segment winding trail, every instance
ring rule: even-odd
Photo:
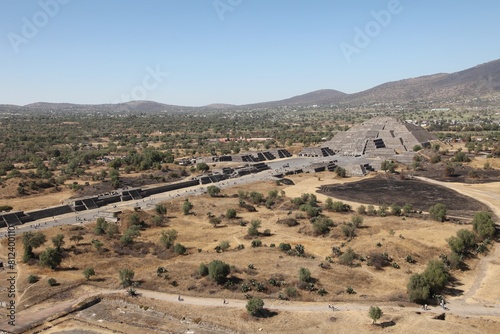
[[[492,304],[486,305],[477,300],[475,296],[485,278],[490,266],[500,258],[500,248],[497,244],[494,250],[481,260],[477,276],[471,286],[461,297],[449,299],[447,306],[451,309],[444,311],[462,317],[500,317],[500,304]],[[31,308],[18,312],[16,318],[16,327],[11,327],[4,318],[0,325],[0,330],[16,333],[22,333],[33,325],[45,321],[58,314],[63,314],[73,310],[74,305],[92,296],[115,294],[126,294],[125,290],[97,289],[78,298],[57,303],[42,310]],[[220,307],[244,309],[246,305],[246,300],[228,299],[225,305],[222,298],[211,298],[191,296],[182,296],[182,300],[178,301],[178,295],[139,289],[137,291],[141,297],[162,301],[174,304],[179,303],[186,305],[209,307]],[[500,217],[500,185],[497,192],[474,189],[468,185],[448,183],[417,177],[422,180],[427,182],[441,185],[478,200],[489,206],[498,217]],[[264,299],[265,307],[272,310],[294,312],[332,312],[326,303],[310,302],[300,302],[282,301],[274,299]],[[367,311],[370,305],[366,303],[334,303],[336,312],[357,311]],[[418,306],[408,307],[397,306],[395,302],[390,302],[379,305],[396,310],[407,312],[423,311]],[[443,313],[442,309],[438,307],[430,307],[429,313]]]
[[[17,333],[21,333],[35,324],[40,323],[58,314],[70,313],[73,309],[74,305],[90,297],[101,295],[119,294],[126,295],[126,290],[97,289],[93,292],[80,297],[76,299],[64,301],[43,310],[34,311],[30,309],[25,310],[18,313],[16,319],[16,325],[14,328],[5,322],[0,323],[0,329],[10,332]],[[190,296],[181,296],[181,301],[178,300],[179,295],[172,294],[141,289],[136,289],[140,297],[167,302],[174,304],[180,304],[207,307],[219,307],[245,309],[246,305],[246,300],[233,299],[226,299],[225,305],[222,298],[213,298]],[[423,311],[431,314],[436,313],[451,313],[458,316],[467,317],[495,316],[500,317],[500,305],[465,304],[465,303],[451,301],[447,304],[450,309],[445,311],[438,307],[430,307],[428,311]],[[283,301],[272,299],[264,299],[266,309],[279,311],[298,312],[333,312],[328,307],[328,303]],[[364,312],[368,311],[370,304],[356,303],[333,303],[336,312],[355,311],[360,311]],[[395,305],[395,303],[386,303],[380,305],[396,310],[408,312],[413,312],[422,311],[420,307],[403,307]]]
[[[414,177],[422,181],[443,186],[475,199],[483,203],[489,207],[499,219],[500,217],[500,184],[496,183],[495,191],[489,191],[476,189],[477,185],[472,185],[468,184],[443,182],[423,177]],[[466,305],[470,305],[469,301],[480,302],[480,299],[475,296],[484,281],[491,266],[497,265],[500,258],[500,247],[495,244],[494,249],[486,256],[480,260],[478,271],[473,283],[467,291],[465,291],[463,295],[457,298],[454,298],[455,302]]]

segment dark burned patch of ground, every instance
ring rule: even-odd
[[[376,177],[356,182],[323,186],[318,192],[330,196],[343,200],[352,201],[374,205],[380,205],[384,204],[388,205],[395,204],[402,206],[407,203],[411,203],[416,210],[428,211],[429,207],[437,203],[442,203],[447,206],[449,215],[464,217],[472,217],[475,212],[482,211],[489,211],[488,207],[475,199],[462,195],[457,192],[438,185],[431,184],[415,179],[402,179],[397,177],[386,175],[377,175]]]
[[[423,166],[423,170],[412,172],[413,175],[425,177],[444,182],[454,182],[476,184],[481,183],[500,182],[500,170],[493,170],[475,169],[468,166],[454,166],[454,173],[449,176],[444,176],[444,164],[437,164],[425,163]]]
[[[441,155],[442,162],[434,164],[427,159],[421,162],[422,170],[412,172],[413,175],[425,177],[444,182],[455,182],[475,184],[481,183],[498,182],[500,181],[500,170],[479,168],[474,168],[465,164],[453,162],[453,156],[455,155],[450,153],[445,155]],[[454,172],[449,176],[445,176],[444,170],[447,164],[453,166]],[[431,157],[437,154],[436,152],[426,149],[421,152],[427,157]],[[470,159],[474,159],[474,154],[466,154]]]

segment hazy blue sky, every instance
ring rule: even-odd
[[[323,88],[335,89],[348,93],[358,92],[385,82],[441,72],[454,72],[500,58],[500,1],[496,0],[433,0],[373,0],[369,1],[335,0],[15,0],[0,0],[0,103],[25,104],[40,101],[82,103],[109,103],[135,99],[145,99],[171,104],[199,106],[214,103],[242,104],[281,99]]]

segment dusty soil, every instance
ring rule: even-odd
[[[310,222],[300,218],[298,226],[288,227],[275,223],[279,219],[290,217],[289,199],[314,190],[322,184],[347,183],[360,179],[337,179],[332,172],[315,175],[297,175],[290,177],[296,184],[292,186],[278,186],[273,182],[263,182],[222,191],[228,197],[212,198],[205,196],[193,197],[189,200],[194,204],[193,215],[184,216],[181,211],[182,199],[166,202],[168,213],[168,226],[148,228],[142,231],[135,246],[128,248],[117,246],[118,240],[93,234],[93,224],[84,225],[84,231],[75,231],[71,225],[44,230],[49,241],[34,252],[39,253],[50,244],[51,237],[63,232],[66,241],[64,258],[60,270],[52,271],[33,265],[20,264],[18,272],[19,312],[25,307],[38,312],[69,299],[84,295],[91,290],[119,288],[118,270],[125,267],[133,268],[136,274],[134,280],[142,282],[141,287],[149,290],[183,295],[187,299],[196,296],[216,299],[219,303],[224,298],[245,303],[241,285],[246,283],[252,287],[250,294],[265,298],[268,305],[280,302],[276,298],[279,291],[298,286],[298,268],[304,267],[310,270],[318,288],[322,287],[329,293],[325,296],[297,288],[299,295],[291,300],[305,308],[332,303],[340,305],[362,305],[363,309],[347,309],[340,312],[280,309],[278,313],[270,318],[257,319],[249,318],[243,308],[204,307],[145,299],[133,299],[127,309],[133,309],[134,324],[148,323],[153,311],[164,312],[165,318],[174,317],[172,327],[182,331],[194,328],[182,323],[182,317],[192,322],[200,321],[215,325],[223,333],[230,329],[243,333],[258,332],[284,333],[293,328],[296,333],[341,331],[345,333],[381,331],[390,333],[423,331],[433,333],[451,332],[476,333],[494,333],[498,327],[498,317],[468,318],[449,315],[444,322],[433,320],[428,316],[396,305],[406,305],[406,284],[411,274],[423,271],[428,260],[448,251],[446,240],[459,229],[471,226],[436,222],[414,218],[388,217],[366,217],[356,237],[348,243],[341,233],[341,224],[350,220],[352,214],[325,213],[337,224],[326,237],[314,236]],[[464,273],[458,271],[453,273],[467,299],[495,304],[500,295],[495,283],[498,266],[492,257],[485,268],[479,264],[482,257],[466,260],[470,270]],[[332,246],[338,246],[344,251],[349,247],[362,256],[374,252],[387,252],[402,268],[396,269],[389,267],[379,270],[358,261],[361,266],[351,267],[340,265],[335,257],[327,270],[318,266],[328,256],[332,256]],[[99,333],[114,330],[125,333],[136,332],[138,328],[110,321],[99,322],[92,314],[84,316],[61,318],[61,323],[50,329],[50,333],[78,328]],[[254,214],[238,206],[238,198],[232,197],[240,190],[266,193],[273,189],[284,190],[287,197],[278,203],[272,211],[260,205]],[[236,286],[235,290],[222,288],[206,278],[200,278],[196,273],[200,263],[208,263],[214,259],[220,259],[234,266],[231,275]],[[179,236],[176,241],[188,247],[188,255],[178,256],[155,246],[163,229],[176,228]],[[247,229],[238,223],[242,220],[260,219],[262,223],[260,230],[270,229],[271,236],[261,236],[264,247],[252,248],[246,235]],[[383,329],[372,325],[366,311],[370,304],[380,305],[385,313],[380,322],[394,321],[396,325]],[[289,256],[269,245],[283,242],[304,245],[308,257]],[[236,208],[239,219],[222,221],[221,227],[215,228],[208,222],[207,213],[224,214],[228,208]],[[89,283],[85,281],[81,272],[86,266],[94,266],[96,274]],[[103,315],[112,319],[118,308],[113,304],[103,304]],[[231,249],[222,253],[215,252],[214,247],[224,240],[230,241]],[[279,289],[267,283],[272,276],[284,280],[287,284]],[[160,265],[168,269],[168,279],[157,277],[156,270]],[[462,185],[460,192],[480,191],[482,186]],[[32,285],[28,284],[26,279],[29,274],[37,274],[42,280]],[[82,232],[84,239],[78,244],[69,241],[69,236]],[[92,240],[101,240],[106,250],[99,252],[91,245]],[[267,291],[258,293],[250,280],[265,284]],[[56,278],[61,286],[48,288],[47,281],[49,277]],[[141,219],[149,221],[154,212],[140,212]],[[416,264],[405,263],[404,258],[409,254],[418,260]],[[486,192],[475,196],[491,204]],[[349,285],[358,293],[351,295],[345,293]],[[126,221],[131,212],[123,212],[122,221]],[[242,250],[235,250],[238,243],[246,247]],[[323,202],[327,197],[319,194],[318,199]],[[471,295],[465,295],[477,286]],[[248,269],[250,262],[255,269]],[[2,243],[2,255],[6,247]]]
[[[160,295],[154,298],[143,296],[132,298],[115,295],[104,298],[102,302],[89,308],[43,325],[27,333],[64,333],[80,333],[84,334],[103,333],[161,333],[165,332],[210,334],[215,333],[288,333],[292,330],[296,333],[326,333],[335,331],[345,333],[370,333],[374,332],[395,333],[422,331],[429,333],[495,333],[499,322],[487,318],[462,317],[451,314],[446,315],[445,321],[432,320],[440,312],[433,307],[425,312],[411,306],[395,306],[379,304],[384,313],[377,325],[373,325],[367,315],[369,304],[349,305],[335,304],[339,311],[331,312],[324,303],[299,303],[283,302],[266,304],[268,317],[256,318],[248,316],[244,309],[244,302],[229,300],[227,305],[220,304],[220,299],[197,301],[186,298],[184,303],[170,300],[175,296],[166,297],[167,303]]]
[[[448,209],[448,214],[461,217],[472,217],[477,211],[488,211],[488,207],[480,202],[471,198],[458,193],[442,186],[432,184],[416,179],[402,179],[396,176],[384,175],[378,175],[375,177],[355,182],[323,186],[320,192],[327,195],[340,199],[375,205],[379,206],[383,204],[388,205],[395,204],[402,206],[407,203],[412,204],[414,209],[420,211],[427,211],[433,205],[437,203],[445,204]]]

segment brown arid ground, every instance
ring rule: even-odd
[[[411,274],[423,271],[428,260],[437,258],[439,254],[449,252],[446,240],[460,229],[471,226],[400,217],[364,217],[363,227],[358,229],[356,237],[349,242],[342,235],[340,226],[351,219],[352,214],[324,213],[337,224],[327,236],[314,236],[309,221],[299,218],[300,225],[291,227],[275,223],[279,219],[290,217],[290,199],[305,193],[314,193],[320,185],[351,182],[359,179],[338,179],[331,173],[292,175],[295,186],[277,186],[272,181],[232,188],[223,192],[227,197],[211,198],[206,195],[190,198],[196,215],[184,216],[180,210],[183,199],[167,202],[168,226],[148,228],[142,231],[136,245],[127,250],[117,245],[117,240],[93,234],[93,224],[85,225],[83,231],[73,231],[67,226],[44,230],[48,238],[63,232],[66,241],[64,259],[59,270],[53,271],[35,265],[19,264],[17,286],[19,320],[45,316],[69,307],[79,298],[99,293],[106,293],[101,303],[44,324],[35,330],[50,333],[75,333],[76,327],[83,333],[106,333],[110,332],[135,333],[139,330],[144,333],[185,332],[190,328],[195,333],[233,332],[248,333],[256,332],[279,333],[324,333],[333,331],[345,333],[374,332],[399,333],[403,332],[454,333],[497,333],[500,325],[500,289],[494,282],[499,273],[499,247],[494,247],[488,255],[467,260],[470,271],[452,273],[457,280],[456,289],[464,292],[457,296],[447,298],[450,309],[445,321],[434,320],[430,317],[442,311],[434,306],[424,313],[414,304],[406,303],[406,285]],[[248,293],[263,298],[270,312],[268,318],[253,318],[246,315],[244,294],[239,290],[224,289],[205,278],[200,278],[196,273],[200,263],[208,263],[215,258],[234,266],[232,273],[235,284],[248,283],[252,279],[265,285],[268,292],[256,292],[255,288]],[[372,252],[387,252],[401,268],[386,267],[379,271],[361,261],[359,267],[347,267],[339,264],[336,257],[326,270],[319,266],[332,252],[333,245],[345,251],[350,246],[357,254],[366,256]],[[217,229],[208,223],[207,213],[224,214],[228,208],[235,208],[243,220],[261,219],[261,230],[270,229],[271,236],[261,236],[263,247],[251,248],[246,227],[239,226],[238,220],[224,220]],[[287,198],[270,211],[261,205],[255,214],[238,207],[238,198],[232,197],[238,190],[266,192],[273,189],[283,190]],[[325,296],[299,289],[299,296],[287,301],[278,301],[277,294],[285,289],[272,286],[266,282],[272,277],[285,281],[288,287],[298,286],[298,271],[300,267],[309,268],[318,288],[328,291]],[[446,183],[445,186],[472,197],[489,206],[499,217],[500,189],[499,184],[462,185]],[[138,290],[143,296],[136,298],[126,297],[123,288],[118,295],[108,295],[119,290],[118,270],[125,267],[135,269],[134,280],[143,282]],[[179,233],[177,241],[188,248],[188,255],[180,256],[156,246],[161,230],[174,228]],[[307,257],[290,256],[269,245],[284,243],[304,245]],[[379,305],[385,314],[379,321],[389,327],[372,326],[367,311],[370,305]],[[86,266],[94,266],[97,275],[86,282],[81,272]],[[218,253],[213,250],[223,240],[229,241],[231,247],[227,252]],[[90,243],[95,239],[103,241],[105,250],[98,253]],[[77,245],[69,241],[69,236],[84,232],[84,239]],[[158,277],[155,270],[162,265],[168,270],[168,279]],[[37,275],[42,279],[33,285],[28,284],[27,276],[31,274]],[[61,285],[50,288],[46,282],[49,277],[55,278]],[[416,264],[405,263],[404,259],[408,254],[417,260]],[[152,213],[140,212],[141,218],[148,221]],[[333,312],[326,307],[330,302],[340,310]],[[357,294],[345,294],[346,287],[352,287]],[[21,242],[18,238],[18,262],[22,253]],[[126,221],[131,212],[123,212],[122,221]],[[318,200],[324,202],[327,197],[317,193]],[[355,208],[362,203],[345,201]],[[180,294],[185,299],[179,303],[175,297]],[[246,247],[242,250],[235,250],[238,243]],[[40,253],[50,241],[34,252]],[[0,280],[5,280],[5,272],[0,272]],[[223,297],[230,303],[222,305]],[[0,328],[10,330],[1,322]],[[6,245],[2,242],[2,257]],[[248,269],[250,263],[256,269]]]
[[[52,206],[59,205],[72,196],[73,196],[74,192],[68,188],[62,186],[60,191],[56,191],[53,189],[46,189],[41,193],[20,197],[18,197],[17,186],[21,179],[19,178],[12,178],[4,182],[3,186],[0,190],[0,203],[3,205],[9,205],[16,211],[28,211]]]

